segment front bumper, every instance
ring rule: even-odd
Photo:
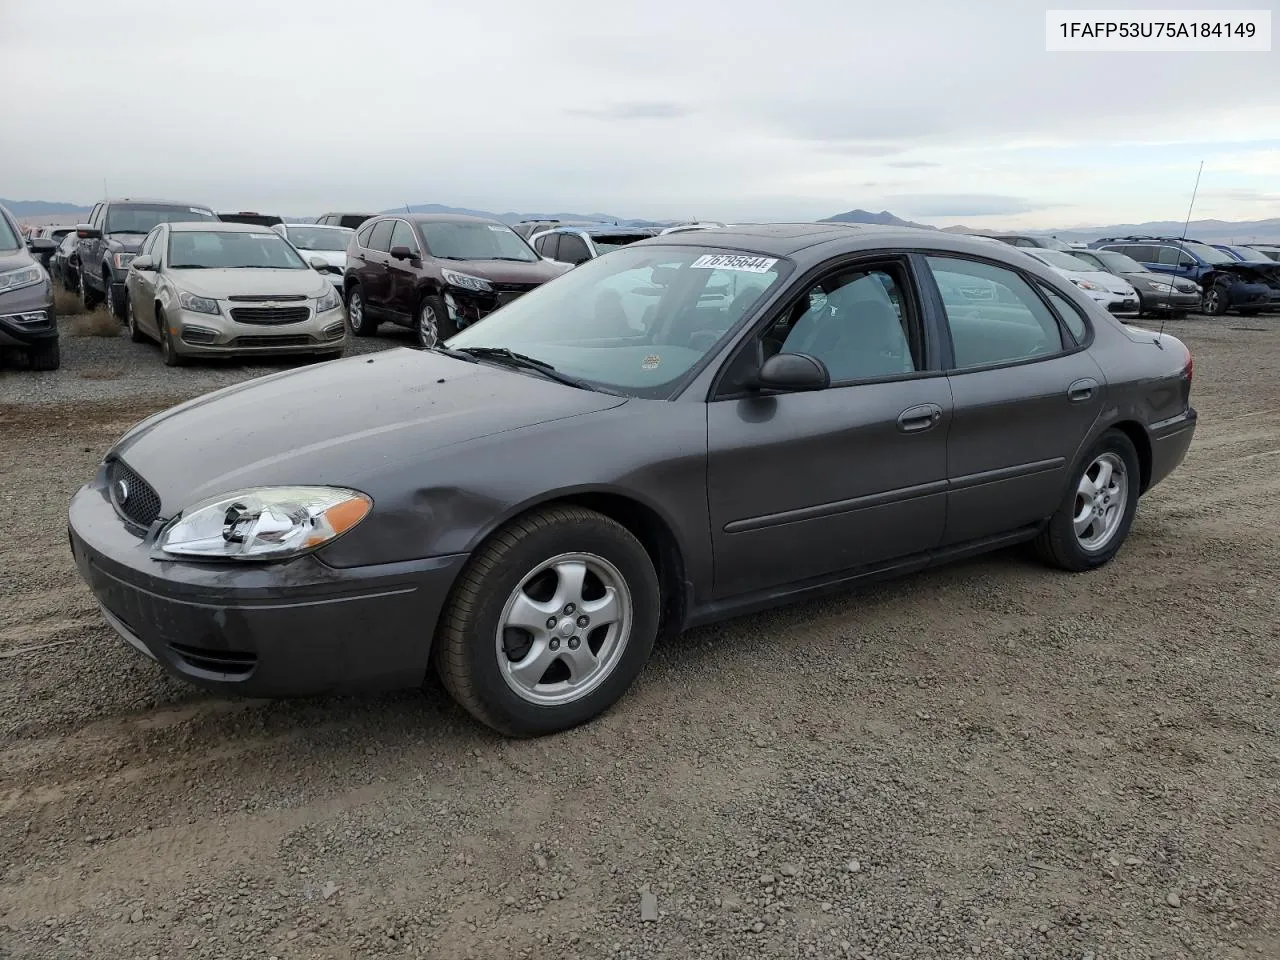
[[[159,523],[142,539],[132,533],[118,517],[99,480],[78,490],[69,505],[69,538],[77,567],[103,609],[106,620],[122,637],[179,678],[210,690],[256,697],[294,696],[415,687],[426,677],[434,628],[449,590],[466,557],[458,555],[366,567],[336,569],[312,555],[275,564],[189,563],[153,559],[152,546]]]
[[[1196,311],[1200,309],[1203,297],[1199,291],[1183,293],[1178,291],[1154,290],[1141,292],[1144,308],[1151,310]]]
[[[184,356],[254,356],[258,355],[337,352],[345,349],[347,324],[344,310],[340,307],[317,314],[312,309],[307,319],[289,323],[246,323],[235,320],[224,311],[217,315],[179,309],[171,311],[168,317],[169,325],[178,329],[173,342],[177,353]]]
[[[498,285],[494,291],[482,293],[451,286],[445,288],[444,301],[450,317],[457,328],[461,329],[481,319],[532,289],[532,286]]]
[[[24,348],[58,337],[58,333],[52,297],[52,284],[47,277],[39,283],[0,295],[0,346]]]

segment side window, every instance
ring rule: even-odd
[[[394,222],[389,249],[403,245],[419,256],[421,252],[420,246],[410,225],[406,221],[398,220]]]
[[[145,239],[140,250],[140,255],[144,255],[149,256],[153,255],[153,249],[160,234],[161,230],[157,227],[151,231]]]
[[[1088,328],[1087,323],[1077,307],[1048,287],[1041,285],[1041,289],[1067,327],[1077,344],[1082,344],[1088,339]]]
[[[927,257],[928,264],[941,294],[954,348],[956,369],[965,369],[1019,361],[1058,354],[1064,349],[1062,333],[1055,317],[1024,279],[1013,270],[988,264],[948,257]]]
[[[575,264],[579,264],[591,258],[590,253],[584,240],[576,234],[559,234],[558,252],[556,257],[559,261]]]
[[[1015,238],[1011,241],[1013,246],[1026,248],[1027,247],[1033,247],[1036,245],[1031,241],[1024,238]]]
[[[95,205],[91,213],[88,223],[92,226],[98,226],[100,215],[104,205],[100,203]]]
[[[833,384],[905,375],[919,370],[919,340],[907,297],[903,296],[904,273],[896,266],[846,268],[821,279],[792,303],[764,335],[764,357],[780,352],[810,354],[827,365]],[[757,297],[760,291],[746,288],[734,297]]]
[[[363,247],[368,248],[372,231],[374,226],[374,222],[370,222],[358,231],[356,238],[359,245]]]
[[[390,240],[393,228],[393,221],[383,220],[376,223],[373,228],[368,245],[370,249],[385,252],[390,252]]]
[[[560,235],[555,233],[551,233],[541,238],[537,241],[537,252],[542,256],[552,259],[557,259],[557,250],[558,240]]]
[[[335,218],[331,215],[325,215],[318,220],[316,224],[323,225],[331,225]]]
[[[1157,262],[1163,265],[1177,265],[1179,261],[1179,251],[1174,247],[1170,245],[1158,246],[1158,259],[1152,262]]]

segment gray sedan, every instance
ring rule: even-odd
[[[1028,540],[1055,567],[1082,572],[1108,562],[1126,540],[1140,497],[1181,463],[1194,433],[1191,354],[1176,338],[1120,324],[1056,273],[1011,248],[938,232],[856,224],[753,225],[671,234],[618,249],[534,290],[430,351],[402,349],[263,378],[188,402],[134,426],[70,503],[71,548],[107,619],[125,639],[180,677],[218,691],[270,696],[420,685],[432,663],[455,698],[481,721],[509,735],[539,735],[580,724],[612,705],[636,679],[660,634]]]

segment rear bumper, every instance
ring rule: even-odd
[[[1149,489],[1164,479],[1182,463],[1191,444],[1197,423],[1198,415],[1194,408],[1188,408],[1185,412],[1177,417],[1151,425],[1150,433],[1152,452],[1151,473],[1147,488]]]
[[[434,629],[448,591],[466,557],[450,556],[360,568],[334,569],[312,555],[278,564],[208,564],[155,560],[151,548],[153,533],[141,539],[126,529],[103,491],[90,484],[76,493],[69,508],[69,539],[78,570],[93,592],[108,622],[123,638],[181,679],[211,690],[256,698],[413,687],[424,681]]]

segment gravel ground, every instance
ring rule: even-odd
[[[117,340],[67,339],[65,369],[53,375],[5,374],[0,412],[0,563],[6,602],[0,609],[0,956],[8,958],[736,958],[1280,958],[1280,598],[1280,319],[1171,322],[1194,351],[1201,427],[1185,466],[1143,501],[1129,543],[1113,565],[1088,575],[1059,575],[1012,551],[867,590],[696,631],[659,649],[640,683],[613,711],[588,727],[536,742],[504,742],[468,720],[432,682],[424,694],[282,702],[213,699],[169,679],[105,628],[67,555],[64,505],[112,440],[133,421],[170,401],[274,368],[233,366],[164,370],[154,349]]]

